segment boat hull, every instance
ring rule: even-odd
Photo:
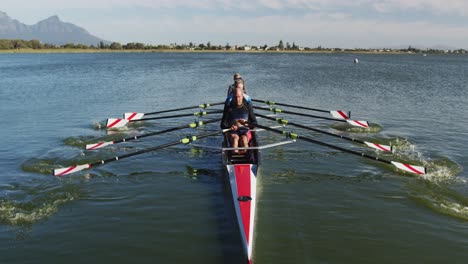
[[[247,263],[251,264],[252,260],[254,240],[255,221],[257,196],[257,179],[260,161],[260,153],[258,149],[248,149],[245,154],[239,155],[230,150],[223,150],[223,158],[229,177],[230,187],[233,199],[234,207],[242,241],[243,248],[247,259]],[[257,139],[255,132],[252,131],[252,139],[249,144],[249,147],[258,147]],[[226,136],[223,145],[224,148],[228,148],[229,144]]]
[[[248,259],[248,263],[252,263],[252,255],[254,239],[255,218],[257,194],[257,178],[258,166],[255,164],[236,164],[232,165],[227,165],[227,169],[229,174],[229,178],[237,220],[239,227],[244,250]]]

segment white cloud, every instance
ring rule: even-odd
[[[421,46],[429,46],[441,44],[453,46],[457,48],[468,48],[468,40],[464,38],[468,33],[468,27],[439,25],[428,22],[398,22],[373,20],[354,18],[341,13],[327,15],[313,14],[300,17],[284,16],[278,15],[247,18],[240,20],[234,15],[225,17],[209,16],[194,16],[183,21],[173,17],[160,17],[155,21],[143,17],[139,20],[121,21],[109,21],[100,28],[96,33],[106,38],[124,43],[136,41],[151,44],[187,43],[191,42],[202,43],[209,41],[213,44],[222,44],[241,45],[246,44],[261,45],[265,44],[274,45],[280,40],[294,42],[299,45],[313,47],[318,46],[351,48],[392,47],[404,45]],[[109,32],[108,28],[119,28],[118,32]]]
[[[371,4],[375,7],[377,11],[384,12],[397,12],[401,10],[426,10],[430,11],[435,14],[439,15],[446,14],[455,14],[459,15],[464,16],[468,15],[468,1],[464,0],[383,0],[379,1],[369,1],[369,4]]]
[[[15,0],[1,0],[1,8],[6,12],[10,8],[16,9],[21,8],[34,9],[38,9],[42,8],[59,10],[60,9],[92,9],[133,8],[137,7],[157,9],[166,8],[186,8],[215,10],[220,9],[228,10],[245,9],[255,10],[259,8],[267,8],[275,10],[296,9],[331,11],[339,9],[343,11],[347,8],[360,8],[363,10],[370,8],[380,12],[397,12],[401,10],[429,10],[435,13],[449,13],[463,15],[468,15],[468,1],[464,0],[352,0],[258,0],[168,0],[81,0],[77,1],[73,0],[39,0],[28,2],[26,7],[22,2]]]

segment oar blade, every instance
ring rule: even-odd
[[[77,165],[69,167],[57,169],[54,170],[54,176],[63,176],[69,174],[86,169],[90,168],[91,166],[91,164],[85,164],[81,165]]]
[[[137,120],[141,119],[144,115],[144,113],[140,113],[135,112],[131,113],[124,113],[124,119],[128,120],[129,121]]]
[[[107,125],[105,126],[109,129],[114,128],[120,128],[125,126],[128,122],[128,120],[127,119],[113,118],[109,118],[107,121]]]
[[[351,118],[351,112],[349,111],[338,110],[334,111],[330,111],[330,113],[334,118],[338,119],[342,119],[346,120]]]
[[[391,161],[392,164],[398,168],[405,171],[416,174],[421,175],[426,174],[426,170],[425,167],[413,165],[401,163],[393,161]]]
[[[351,125],[354,126],[364,128],[369,128],[369,123],[367,121],[357,120],[351,120],[347,119],[346,122]]]
[[[392,152],[393,149],[392,146],[380,144],[369,142],[364,141],[364,143],[368,146],[377,150],[378,150],[386,152]]]
[[[109,145],[114,144],[114,141],[110,141],[108,142],[102,142],[91,144],[87,144],[86,146],[86,150],[93,150],[104,147]]]

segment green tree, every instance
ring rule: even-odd
[[[144,49],[145,47],[146,46],[142,43],[136,43],[136,49]]]
[[[116,42],[112,42],[110,46],[110,49],[114,50],[118,50],[122,49],[122,45],[120,43]]]
[[[135,47],[135,43],[128,43],[122,47],[125,49],[134,49]]]
[[[26,42],[23,40],[17,39],[13,39],[15,40],[11,40],[11,42],[13,46],[14,49],[17,49],[28,48],[27,42]]]
[[[293,42],[292,49],[294,50],[298,50],[299,48],[300,47],[296,46],[295,42]]]
[[[14,48],[11,41],[7,39],[1,39],[0,42],[0,48],[1,50],[5,50],[14,49]]]
[[[71,49],[75,48],[75,45],[72,43],[67,43],[61,46],[62,48]]]
[[[42,44],[41,43],[39,40],[30,40],[29,43],[30,41],[30,45],[32,49],[40,49],[42,48]]]
[[[282,40],[281,39],[278,45],[278,48],[282,50],[284,49],[284,45]]]

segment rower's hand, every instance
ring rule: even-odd
[[[243,119],[241,119],[237,121],[239,122],[239,123],[244,126],[248,126],[248,121]]]
[[[232,125],[231,128],[232,131],[237,131],[238,127],[237,125]]]

